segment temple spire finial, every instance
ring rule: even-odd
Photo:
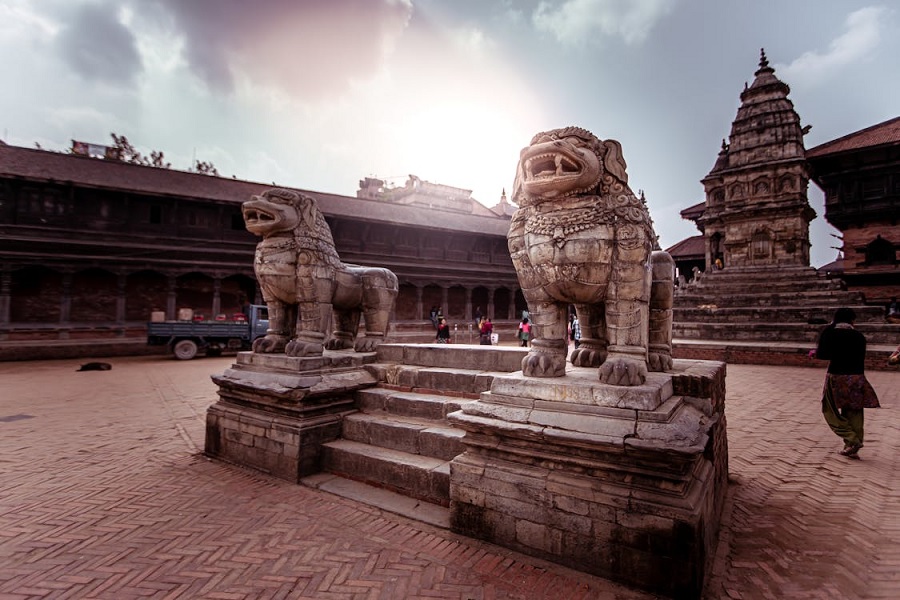
[[[765,52],[764,48],[760,48],[760,58],[759,67],[762,68],[768,67],[768,61]]]

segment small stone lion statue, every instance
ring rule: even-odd
[[[269,327],[265,336],[254,341],[252,351],[262,353],[284,353],[290,356],[321,356],[326,347],[331,350],[353,348],[358,352],[372,352],[385,338],[398,290],[398,278],[388,269],[342,264],[337,253],[330,229],[313,198],[291,190],[274,188],[266,191],[241,205],[247,230],[263,238],[256,247],[254,268],[269,315]],[[365,335],[357,340],[357,335],[361,314],[365,321]],[[336,327],[330,338],[326,335],[333,315]]]
[[[513,216],[508,235],[508,246],[529,311],[534,339],[531,351],[522,361],[523,374],[534,377],[560,377],[565,375],[567,347],[567,318],[570,304],[575,306],[581,329],[580,346],[571,353],[571,364],[581,367],[599,367],[599,380],[612,385],[631,386],[644,384],[648,370],[661,371],[672,369],[671,346],[672,310],[674,291],[674,261],[666,252],[653,252],[656,238],[645,202],[635,196],[627,184],[626,167],[618,141],[602,141],[583,128],[567,127],[537,134],[519,156],[513,199],[520,207]]]

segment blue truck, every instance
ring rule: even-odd
[[[267,307],[262,305],[250,305],[243,319],[201,321],[195,320],[188,320],[153,322],[147,323],[147,344],[153,346],[166,346],[169,352],[181,360],[191,360],[201,351],[208,356],[220,355],[223,351],[250,350],[254,340],[265,335],[268,327],[268,314]]]

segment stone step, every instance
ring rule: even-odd
[[[675,323],[688,322],[729,323],[750,322],[754,324],[763,323],[807,323],[811,320],[825,323],[830,322],[836,307],[819,305],[795,306],[775,306],[737,307],[710,305],[706,306],[683,307],[677,306],[672,310]],[[884,322],[884,312],[882,308],[873,306],[854,306],[858,322]]]
[[[470,370],[475,371],[506,373],[521,370],[521,361],[528,352],[528,348],[505,346],[483,346],[476,344],[426,344],[416,345],[387,343],[379,345],[376,352],[378,362],[400,364],[410,366],[419,366]]]
[[[449,461],[344,439],[340,439],[321,445],[323,469],[335,475],[377,486],[428,502],[442,506],[449,506],[449,485],[450,465]]]
[[[446,415],[460,409],[461,405],[474,400],[465,398],[444,396],[433,394],[392,390],[387,388],[376,387],[356,391],[356,408],[365,413],[383,412],[396,417],[420,419],[446,423]]]
[[[767,279],[753,280],[736,278],[732,280],[725,281],[708,278],[701,279],[678,289],[677,295],[684,293],[731,292],[740,293],[763,289],[770,291],[783,293],[796,292],[816,291],[838,293],[847,293],[846,289],[842,290],[838,282],[827,280],[779,280]]]
[[[724,342],[751,341],[802,342],[814,344],[823,325],[811,325],[804,323],[790,323],[768,322],[746,323],[694,322],[677,321],[673,326],[673,337],[678,339],[695,340],[712,340]]]
[[[676,321],[673,325],[673,337],[685,340],[703,340],[713,343],[731,343],[741,341],[766,342],[793,342],[815,344],[824,325],[820,324],[773,322],[752,322],[736,323]],[[855,328],[865,335],[868,345],[884,345],[895,347],[900,339],[900,325],[883,323],[856,323]]]
[[[433,526],[450,530],[450,515],[448,507],[417,499],[380,487],[349,479],[329,473],[318,473],[301,479],[301,484],[314,488],[411,519],[427,523]]]
[[[428,390],[448,393],[448,395],[476,398],[480,393],[489,390],[494,377],[498,373],[478,370],[441,367],[429,367],[414,365],[388,364],[374,364],[371,368],[378,380],[388,385],[411,390]],[[520,366],[515,370],[521,370]]]
[[[753,307],[762,306],[785,307],[811,305],[838,307],[848,305],[864,305],[864,297],[860,292],[807,291],[774,292],[770,290],[753,289],[740,291],[708,293],[701,293],[697,291],[687,291],[678,295],[675,300],[675,308],[690,308],[702,305],[715,305],[721,307]]]
[[[342,431],[343,439],[448,461],[466,450],[462,443],[463,431],[449,425],[442,425],[434,421],[420,419],[396,417],[380,413],[357,413],[346,416],[343,420]]]

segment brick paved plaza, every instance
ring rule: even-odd
[[[653,596],[322,492],[207,459],[203,455],[205,409],[216,399],[210,374],[222,372],[234,359],[229,357],[181,362],[159,357],[112,358],[113,371],[76,372],[80,360],[0,363],[0,599],[35,598],[243,598],[646,599]],[[900,597],[900,430],[895,411],[900,401],[900,373],[883,371],[868,373],[884,408],[867,412],[866,444],[857,462],[837,455],[842,445],[821,419],[819,404],[824,368],[728,365],[727,410],[732,485],[726,503],[721,540],[708,587],[708,599],[851,599]]]

